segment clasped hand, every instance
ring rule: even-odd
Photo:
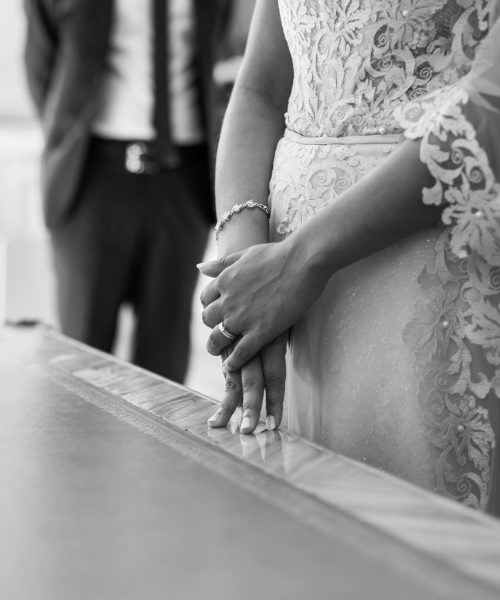
[[[207,350],[212,354],[225,356],[223,367],[226,379],[226,391],[221,407],[209,422],[213,426],[225,426],[238,405],[242,403],[243,417],[240,427],[241,433],[251,433],[257,426],[265,390],[268,428],[278,425],[281,419],[284,392],[286,332],[301,316],[305,310],[321,293],[324,283],[320,278],[314,277],[288,239],[278,243],[259,244],[221,259],[198,265],[203,274],[214,278],[202,292],[201,299],[204,309],[202,315],[203,322],[212,329],[207,342]],[[238,337],[233,343],[219,328],[222,322],[226,331]]]

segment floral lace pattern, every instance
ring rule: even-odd
[[[395,109],[434,90],[455,82],[469,70],[478,44],[487,32],[489,12],[488,0],[332,0],[279,0],[283,28],[290,50],[294,67],[294,80],[286,117],[287,129],[309,137],[337,137],[393,133],[401,133],[401,126],[394,117]],[[290,233],[354,182],[354,167],[359,166],[363,175],[376,163],[360,154],[348,156],[346,148],[335,151],[333,171],[328,176],[328,169],[316,170],[314,179],[326,177],[322,191],[302,177],[289,182],[274,180],[274,187],[280,189],[287,187],[289,196],[287,213],[278,230],[282,234]],[[311,166],[315,155],[321,162],[326,151],[312,148],[301,150],[297,143],[290,153]],[[336,180],[333,188],[325,182],[335,175]]]
[[[480,508],[486,507],[492,452],[495,440],[487,411],[479,401],[500,398],[500,196],[500,186],[495,180],[486,155],[477,142],[474,128],[467,120],[461,108],[469,99],[463,90],[451,87],[407,105],[398,115],[408,138],[421,139],[420,156],[437,182],[432,188],[424,190],[423,199],[425,204],[446,205],[442,214],[443,223],[448,226],[436,248],[435,262],[421,275],[420,282],[428,291],[429,301],[418,304],[416,318],[407,328],[405,334],[408,342],[417,350],[420,383],[419,400],[429,418],[432,433],[431,442],[440,449],[438,489],[460,499],[465,503]],[[483,360],[474,360],[481,355]],[[456,475],[459,465],[460,476]]]
[[[488,27],[488,0],[482,0],[329,0],[279,0],[282,22],[294,65],[294,81],[287,114],[287,128],[307,136],[340,136],[400,132],[399,126],[392,116],[395,107],[457,80],[468,71],[478,42],[484,37]]]
[[[469,71],[477,46],[488,31],[491,3],[484,0],[279,0],[282,23],[294,64],[294,81],[286,117],[288,129],[309,137],[341,137],[402,132],[412,139],[421,139],[421,158],[437,181],[433,187],[424,191],[424,203],[444,206],[443,215],[444,230],[437,243],[433,261],[425,267],[418,280],[426,298],[417,303],[415,315],[404,331],[404,340],[414,351],[419,383],[418,400],[435,459],[435,490],[471,506],[484,509],[487,505],[495,436],[489,418],[488,405],[500,397],[500,189],[461,107],[467,100],[467,94],[452,84]],[[283,139],[278,147],[271,182],[270,202],[286,205],[276,231],[287,236],[372,169],[396,146],[392,144],[303,144]]]
[[[357,146],[339,145],[305,145],[284,139],[280,141],[281,146],[277,151],[270,185],[272,198],[280,194],[286,197],[287,207],[286,213],[276,230],[282,235],[290,234],[307,221],[310,217],[333,201],[340,194],[369,172],[394,149],[395,144],[378,144],[375,152],[363,153]]]

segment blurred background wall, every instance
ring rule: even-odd
[[[26,89],[22,64],[24,33],[24,18],[21,1],[5,3],[0,24],[0,71],[2,92],[0,96],[0,318],[16,320],[26,318],[37,318],[50,322],[55,322],[55,314],[52,287],[53,282],[46,234],[42,222],[38,188],[38,158],[41,147],[41,136],[36,123]]]
[[[25,26],[22,0],[13,0],[5,3],[0,24],[0,79],[1,83],[0,104],[0,322],[27,319],[40,320],[57,327],[53,287],[54,281],[48,236],[43,225],[39,192],[39,162],[42,140],[26,88],[23,66],[23,51]],[[198,296],[205,282],[200,280],[193,307],[192,337],[193,343],[190,369],[187,382],[189,386],[211,396],[220,398],[223,387],[220,372],[220,360],[209,356],[203,348],[208,330],[201,323]],[[220,86],[222,105],[227,98],[244,50],[248,28],[255,0],[233,0],[233,13],[224,58],[216,68],[215,74]],[[121,330],[115,351],[122,358],[128,359],[128,345],[133,325],[133,315],[125,307],[121,319]],[[213,241],[207,249],[206,260],[216,255]]]

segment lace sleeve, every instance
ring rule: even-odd
[[[454,86],[447,87],[404,105],[397,116],[408,138],[420,141],[420,157],[435,180],[434,186],[422,190],[424,204],[443,206],[442,219],[446,227],[439,239],[435,257],[419,279],[426,287],[427,299],[418,305],[416,316],[405,331],[406,340],[416,349],[418,358],[419,402],[432,415],[430,440],[439,453],[436,470],[436,490],[468,505],[483,509],[488,506],[495,441],[495,433],[489,411],[500,397],[500,51],[500,21],[496,22],[476,56],[472,71]],[[447,306],[430,326],[428,318],[434,306]],[[433,347],[428,340],[436,340]]]
[[[500,186],[498,182],[500,171],[500,23],[498,20],[479,50],[472,71],[456,85],[445,88],[404,105],[396,115],[408,138],[421,140],[420,157],[435,179],[434,187],[423,189],[423,202],[430,205],[444,205],[442,216],[443,223],[451,227],[450,244],[452,250],[460,259],[472,253],[478,254],[490,265],[500,265]]]

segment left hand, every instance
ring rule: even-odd
[[[201,273],[215,278],[203,291],[201,301],[205,308],[202,315],[203,323],[213,328],[207,343],[207,349],[211,354],[218,355],[232,342],[221,333],[218,325],[223,322],[227,330],[240,337],[224,364],[225,371],[235,371],[239,369],[261,350],[266,344],[277,338],[300,318],[304,312],[319,296],[326,282],[323,274],[304,263],[304,253],[298,251],[288,238],[282,242],[255,245],[243,251],[199,266]]]
[[[214,428],[223,427],[227,425],[238,406],[242,406],[242,419],[240,425],[240,433],[252,433],[258,425],[264,396],[266,401],[266,427],[269,431],[278,428],[282,419],[286,368],[285,363],[286,342],[288,337],[284,334],[267,346],[243,366],[240,371],[225,372],[225,392],[220,407],[208,421],[209,425]],[[223,354],[231,352],[226,349]]]

